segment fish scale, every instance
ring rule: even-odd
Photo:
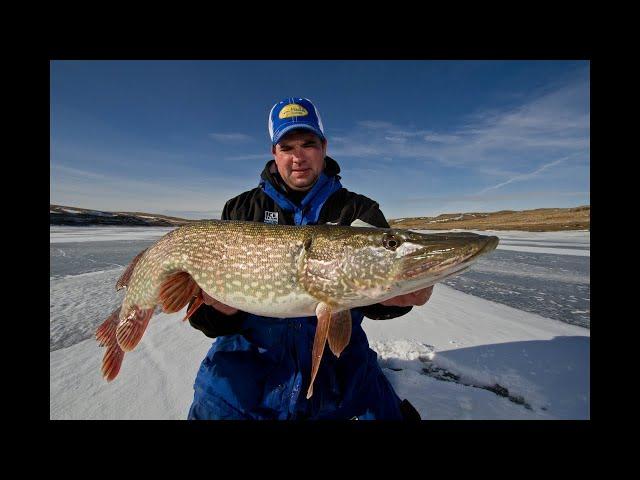
[[[142,308],[149,308],[157,303],[157,291],[164,277],[174,271],[187,271],[206,293],[224,303],[245,310],[258,309],[258,314],[278,317],[308,315],[313,313],[315,303],[299,284],[297,266],[299,254],[303,250],[304,228],[287,228],[285,232],[263,224],[240,222],[219,223],[208,222],[187,227],[184,231],[177,229],[158,241],[139,262],[129,285],[122,315],[134,304]],[[285,303],[284,298],[289,298],[292,304]]]

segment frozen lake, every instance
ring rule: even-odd
[[[590,327],[590,284],[589,257],[551,254],[496,250],[488,257],[480,259],[470,270],[458,276],[447,279],[443,283],[463,292],[553,319],[588,328]]]
[[[410,400],[424,419],[585,419],[590,417],[589,288],[589,232],[530,233],[526,232],[479,232],[499,235],[500,247],[461,275],[436,286],[432,300],[397,319],[382,321],[365,320],[362,325],[387,377],[399,395]],[[212,341],[180,320],[185,312],[157,315],[136,350],[128,354],[118,380],[107,384],[99,373],[103,352],[93,338],[97,327],[122,301],[125,291],[115,292],[115,282],[132,258],[172,228],[128,227],[52,227],[50,239],[50,418],[54,419],[185,419],[193,396],[193,378]]]
[[[125,267],[139,252],[153,244],[160,237],[173,229],[173,227],[92,227],[50,226],[50,351],[68,347],[94,336],[96,328],[100,325],[106,316],[122,302],[124,291],[115,292],[115,284]]]

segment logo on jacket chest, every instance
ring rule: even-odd
[[[278,224],[278,212],[274,212],[266,211],[265,210],[264,223],[273,224]]]

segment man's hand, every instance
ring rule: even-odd
[[[201,290],[201,295],[203,300],[205,304],[211,306],[222,313],[226,315],[232,315],[238,312],[238,310],[214,299],[214,298],[205,293],[204,290]]]
[[[383,305],[388,306],[398,306],[402,307],[407,306],[419,306],[423,305],[428,301],[431,296],[433,289],[433,285],[429,287],[407,294],[397,296],[382,302],[379,302]]]

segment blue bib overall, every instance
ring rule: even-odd
[[[338,359],[326,346],[314,385],[314,395],[307,401],[306,394],[311,374],[312,347],[317,323],[316,316],[279,319],[248,314],[243,324],[243,333],[218,337],[200,366],[194,385],[194,399],[188,414],[189,419],[259,420],[314,419],[402,419],[399,398],[384,375],[377,361],[377,354],[370,348],[364,331],[361,326],[363,315],[358,309],[351,309],[352,331],[350,342]],[[322,207],[328,198],[341,188],[339,179],[323,174],[298,206],[285,197],[267,181],[262,180],[260,186],[284,211],[293,212],[296,225],[316,224]]]

